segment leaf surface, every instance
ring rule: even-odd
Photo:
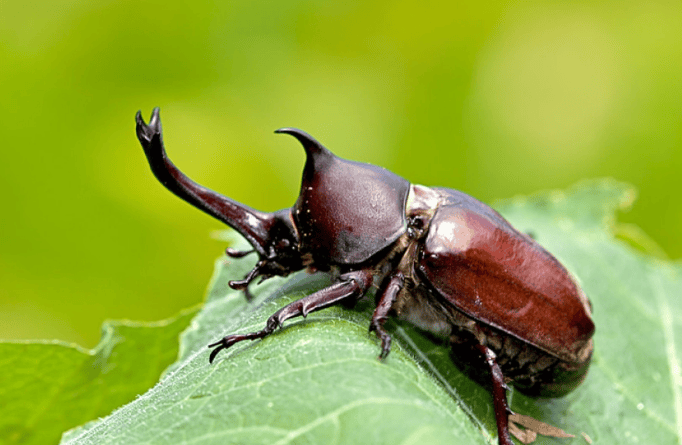
[[[230,290],[226,281],[241,278],[252,265],[246,260],[219,259],[205,306],[182,337],[181,358],[158,384],[147,393],[98,422],[64,436],[67,444],[136,444],[147,443],[204,444],[394,444],[497,443],[490,395],[451,364],[449,349],[405,324],[392,322],[388,326],[396,341],[386,362],[377,361],[378,341],[367,333],[372,307],[371,297],[353,310],[333,308],[309,315],[306,321],[291,320],[283,329],[261,341],[241,343],[220,354],[214,365],[208,365],[208,344],[229,333],[261,330],[268,316],[287,303],[329,284],[326,276],[297,274],[285,279],[272,279],[254,288],[255,301],[247,305],[241,293]],[[630,205],[635,193],[625,184],[604,180],[581,183],[571,189],[512,199],[495,206],[519,229],[530,233],[577,276],[593,304],[596,328],[594,361],[584,384],[566,397],[555,399],[532,399],[511,391],[512,409],[575,434],[575,439],[538,438],[538,444],[585,444],[584,433],[595,443],[614,444],[656,443],[675,444],[680,443],[682,410],[680,378],[682,267],[631,248],[652,243],[616,240],[615,212]]]
[[[178,359],[178,336],[187,326],[198,309],[189,309],[170,319],[151,323],[123,321],[107,322],[103,325],[101,342],[93,349],[87,350],[76,345],[55,341],[0,342],[0,444],[42,444],[57,443],[64,431],[109,413],[114,409],[129,402],[155,384],[163,370]]]

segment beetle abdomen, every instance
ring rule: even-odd
[[[423,285],[417,285],[400,293],[393,308],[399,317],[424,330],[443,338],[449,338],[453,361],[474,380],[485,385],[489,383],[488,371],[476,345],[483,344],[494,351],[497,360],[507,379],[514,382],[515,387],[526,394],[534,396],[555,397],[561,396],[575,389],[585,379],[591,358],[592,340],[587,342],[577,361],[568,362],[529,343],[515,336],[486,324],[467,315],[440,297],[432,295],[434,291]]]
[[[583,363],[587,345],[594,331],[594,325],[590,317],[589,302],[571,276],[554,257],[532,240],[514,230],[508,223],[501,224],[466,203],[459,205],[444,205],[438,208],[432,220],[419,260],[419,269],[431,286],[451,304],[474,319],[517,337],[567,362]]]
[[[463,315],[455,315],[453,320],[455,324],[450,338],[452,350],[452,360],[473,379],[482,384],[487,384],[489,380],[486,368],[480,359],[480,353],[475,347],[480,343],[477,334],[484,336],[486,345],[495,352],[497,361],[504,373],[505,378],[513,382],[517,389],[530,396],[557,397],[563,396],[579,386],[586,376],[591,359],[592,341],[587,343],[582,363],[569,363],[513,336],[472,320],[476,334],[471,330],[471,323],[461,323]]]

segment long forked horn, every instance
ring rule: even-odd
[[[159,114],[160,110],[157,106],[153,111],[149,124],[145,124],[139,110],[136,115],[136,128],[137,136],[143,148],[152,171],[158,180],[170,191],[187,202],[230,226],[242,235],[249,241],[262,257],[268,257],[268,244],[272,237],[272,230],[277,221],[274,213],[266,213],[257,211],[202,186],[192,181],[177,168],[168,158],[163,143],[161,122]]]

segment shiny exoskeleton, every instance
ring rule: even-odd
[[[590,303],[570,273],[532,238],[518,231],[490,207],[461,192],[450,189],[415,185],[381,167],[340,159],[305,132],[289,127],[275,131],[295,137],[303,146],[307,156],[300,193],[293,207],[272,213],[259,212],[194,183],[173,165],[164,151],[159,109],[155,108],[148,126],[137,112],[137,133],[155,177],[171,192],[238,231],[248,240],[260,258],[255,267],[243,280],[230,282],[231,288],[244,289],[257,277],[285,276],[299,270],[333,272],[334,284],[284,307],[269,318],[263,331],[229,335],[208,346],[214,348],[209,358],[212,363],[218,352],[240,341],[264,338],[282,325],[285,320],[338,304],[356,302],[372,285],[378,287],[376,307],[369,328],[381,339],[381,359],[389,355],[391,339],[383,324],[393,314],[425,330],[450,339],[455,357],[490,375],[500,445],[512,445],[508,423],[511,412],[506,399],[506,382],[511,380],[520,391],[533,395],[558,396],[573,390],[584,379],[592,356],[594,327]],[[228,255],[237,257],[250,253],[227,250]]]

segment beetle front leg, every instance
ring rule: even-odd
[[[227,336],[217,342],[210,344],[209,347],[215,347],[208,358],[211,364],[218,353],[223,349],[229,348],[236,343],[245,340],[261,339],[271,334],[275,329],[279,327],[288,319],[300,316],[306,317],[309,313],[329,307],[350,299],[358,300],[363,295],[371,285],[373,280],[371,271],[361,270],[348,273],[340,276],[340,281],[330,286],[291,303],[279,310],[269,317],[263,330],[247,334],[236,334]]]
[[[486,363],[490,369],[492,380],[492,394],[498,434],[498,439],[499,445],[513,445],[509,432],[509,415],[513,413],[510,408],[507,401],[506,392],[508,388],[504,381],[504,377],[501,368],[497,362],[495,353],[488,347],[480,344],[476,347],[483,355]]]
[[[248,288],[249,284],[260,274],[262,268],[267,262],[260,260],[255,266],[242,280],[232,280],[227,283],[232,289],[243,291],[246,299],[249,303],[252,299],[252,296]],[[227,255],[233,258],[240,258],[254,251],[235,251],[228,248],[226,251]]]
[[[378,359],[385,359],[390,352],[391,338],[389,334],[384,330],[383,325],[387,321],[389,312],[395,301],[398,294],[403,287],[405,278],[402,272],[397,272],[390,277],[387,285],[383,291],[380,297],[374,312],[372,318],[369,328],[369,332],[375,331],[377,336],[381,341],[381,352]]]

